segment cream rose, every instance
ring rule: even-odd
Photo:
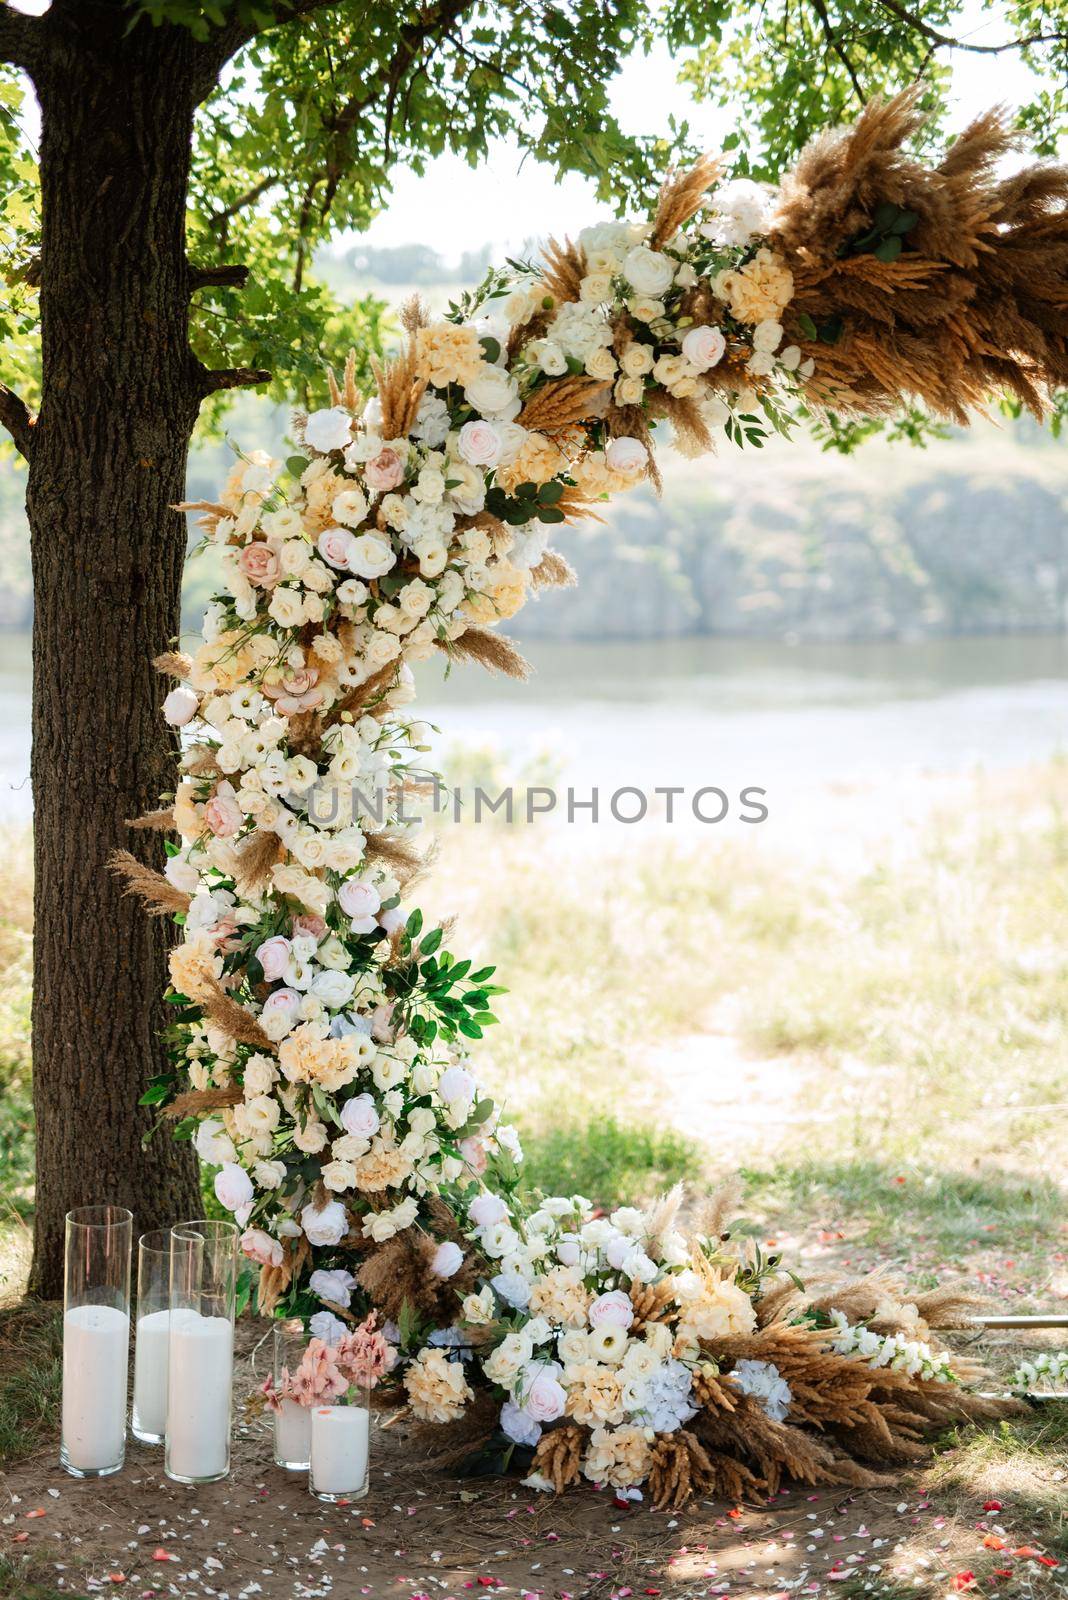
[[[348,567],[358,578],[373,579],[381,577],[395,565],[396,556],[390,544],[378,534],[367,532],[353,539],[348,559]]]
[[[624,259],[622,270],[624,276],[640,296],[659,297],[670,287],[674,279],[675,266],[669,257],[644,245],[638,245],[631,250]]]

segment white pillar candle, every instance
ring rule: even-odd
[[[276,1464],[293,1469],[308,1469],[311,1458],[311,1435],[312,1425],[310,1409],[289,1398],[283,1398],[280,1403],[281,1409],[274,1414],[274,1452]]]
[[[133,1416],[133,1433],[145,1442],[161,1442],[166,1432],[169,1335],[170,1319],[195,1318],[198,1314],[192,1311],[179,1309],[172,1313],[166,1310],[151,1312],[139,1317],[136,1323]]]
[[[362,1406],[316,1406],[312,1410],[311,1465],[310,1483],[313,1490],[318,1495],[336,1497],[355,1497],[365,1492],[367,1485],[369,1430],[369,1412]]]
[[[62,1414],[62,1436],[66,1464],[80,1472],[98,1472],[121,1465],[124,1457],[129,1338],[129,1318],[126,1313],[110,1306],[89,1304],[74,1307],[64,1315]]]
[[[224,1476],[229,1466],[232,1372],[232,1324],[228,1318],[202,1316],[197,1313],[178,1314],[169,1331],[168,1388],[166,1430],[166,1471],[179,1480],[202,1481]]]

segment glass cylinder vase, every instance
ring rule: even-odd
[[[197,1220],[172,1227],[169,1243],[169,1307],[165,1471],[171,1480],[189,1484],[214,1482],[229,1473],[234,1327],[239,1228],[233,1222]]]
[[[88,1478],[117,1472],[124,1464],[130,1322],[130,1282],[133,1229],[133,1214],[125,1208],[105,1205],[74,1209],[66,1216],[65,1251],[61,1466],[73,1476]]]
[[[141,1235],[138,1245],[137,1297],[135,1331],[135,1366],[132,1423],[132,1432],[139,1441],[152,1444],[162,1443],[165,1435],[167,1399],[167,1370],[169,1319],[169,1230],[163,1229]]]
[[[276,1465],[290,1471],[309,1471],[311,1462],[311,1410],[285,1394],[289,1380],[295,1376],[307,1347],[309,1337],[300,1318],[276,1320],[273,1330],[273,1378],[275,1390],[279,1397],[279,1408],[273,1416],[274,1460]]]
[[[354,1383],[346,1396],[328,1405],[316,1405],[311,1408],[311,1459],[309,1486],[311,1493],[320,1500],[333,1503],[350,1501],[366,1496],[369,1487],[370,1386]]]

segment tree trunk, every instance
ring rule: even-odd
[[[124,36],[130,12],[113,4],[57,0],[46,19],[53,36],[49,68],[36,82],[41,106],[43,399],[33,435],[28,496],[35,602],[33,637],[34,959],[32,1016],[37,1179],[33,1289],[49,1297],[61,1293],[64,1213],[72,1206],[109,1201],[131,1207],[139,1231],[199,1212],[193,1155],[161,1132],[142,1150],[153,1113],[136,1105],[147,1080],[165,1064],[157,1034],[163,1022],[168,927],[147,917],[104,867],[110,851],[123,846],[161,866],[159,836],[129,833],[125,825],[174,786],[173,743],[160,718],[161,684],[150,662],[177,635],[185,523],[170,507],[183,496],[187,445],[199,403],[195,364],[188,350],[184,217],[192,133],[192,42],[186,30],[141,24]]]

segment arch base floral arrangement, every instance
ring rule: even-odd
[[[959,1320],[966,1304],[949,1289],[908,1304],[885,1278],[806,1291],[775,1262],[731,1242],[725,1200],[684,1230],[679,1196],[602,1216],[581,1196],[528,1196],[519,1141],[478,1080],[476,1045],[495,1018],[496,972],[455,955],[409,902],[421,861],[402,801],[425,781],[410,666],[436,651],[523,676],[522,657],[493,627],[571,571],[548,537],[656,472],[652,434],[662,425],[682,452],[755,444],[800,422],[899,415],[916,403],[954,419],[998,389],[1041,413],[1068,373],[1068,174],[1041,164],[999,180],[994,163],[1010,141],[997,115],[980,118],[933,168],[906,153],[918,117],[908,96],[866,110],[854,128],[816,141],[776,191],[719,181],[714,161],[667,180],[651,221],[596,225],[532,263],[510,263],[437,321],[409,306],[402,351],[378,368],[371,397],[331,377],[331,405],[294,421],[300,451],[284,465],[259,452],[238,460],[217,502],[197,503],[205,542],[220,550],[224,577],[193,653],[169,652],[156,664],[175,679],[164,714],[182,734],[176,791],[137,825],[167,834],[164,872],[125,852],[112,863],[152,910],[181,926],[171,960],[170,1070],[144,1096],[214,1169],[217,1199],[241,1222],[261,1313],[303,1318],[316,1342],[293,1393],[323,1394],[358,1368],[435,1434],[437,1455],[504,1454],[542,1488],[601,1482],[675,1508],[694,1493],[767,1494],[786,1473],[809,1483],[865,1483],[922,1453],[925,1432],[954,1418],[1002,1416],[1013,1404],[974,1393],[975,1369],[939,1346],[931,1328]]]

